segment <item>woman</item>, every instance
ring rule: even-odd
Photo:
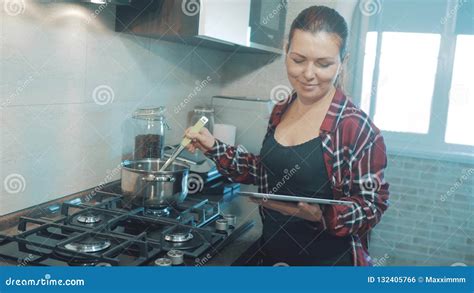
[[[340,88],[341,72],[345,61],[348,30],[345,20],[333,9],[322,6],[313,6],[302,11],[293,22],[290,31],[285,62],[288,78],[295,91],[286,103],[280,103],[274,107],[259,156],[243,152],[216,139],[205,128],[198,133],[186,130],[186,136],[193,140],[188,149],[193,152],[197,149],[204,151],[207,156],[214,160],[220,172],[237,182],[259,185],[259,192],[326,198],[348,201],[353,205],[312,205],[305,203],[298,204],[268,200],[256,201],[260,204],[263,227],[260,249],[264,266],[283,262],[290,265],[371,265],[368,253],[368,233],[379,221],[382,214],[388,207],[388,183],[384,182],[384,170],[386,166],[386,156],[383,138],[368,116],[349,101]]]

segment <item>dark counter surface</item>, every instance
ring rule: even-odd
[[[248,221],[254,221],[255,225],[243,235],[228,245],[220,252],[215,256],[209,260],[201,260],[201,263],[205,263],[205,265],[214,266],[229,266],[247,250],[251,245],[257,241],[260,236],[262,227],[259,213],[257,205],[249,201],[247,197],[238,196],[231,199],[231,201],[224,201],[221,207],[224,214],[234,214],[237,218],[237,227],[238,227]]]

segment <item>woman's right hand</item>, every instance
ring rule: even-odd
[[[211,134],[207,128],[203,127],[198,133],[196,132],[192,132],[191,127],[185,130],[185,137],[191,139],[191,143],[190,143],[186,146],[187,150],[193,153],[198,149],[199,149],[203,152],[207,152],[207,151],[211,150],[215,143],[215,137]]]

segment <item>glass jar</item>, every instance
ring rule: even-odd
[[[209,119],[205,127],[208,129],[211,134],[213,134],[214,126],[214,110],[213,108],[198,106],[200,107],[195,107],[193,115],[191,119],[191,125],[189,126],[193,126],[202,116],[204,116]]]
[[[165,107],[149,107],[147,108],[139,108],[133,113],[132,117],[126,120],[123,129],[123,135],[124,139],[122,160],[137,160],[150,158],[153,159],[163,159],[165,140],[165,128],[168,128],[164,115]]]

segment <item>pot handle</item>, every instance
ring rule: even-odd
[[[141,178],[143,181],[152,182],[175,182],[176,178],[174,176],[170,175],[164,175],[156,176],[152,174],[149,174]]]

